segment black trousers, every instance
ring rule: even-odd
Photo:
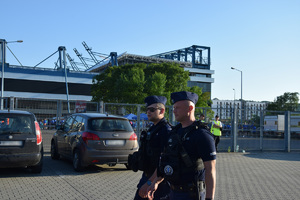
[[[215,136],[214,134],[214,139],[215,143],[216,151],[218,150],[218,145],[220,141],[220,136]]]

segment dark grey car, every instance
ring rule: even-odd
[[[0,168],[5,168],[26,167],[30,168],[34,173],[39,173],[42,171],[43,161],[43,147],[42,136],[40,128],[38,123],[35,117],[32,113],[26,111],[6,110],[1,110],[0,113]]]
[[[53,136],[51,143],[51,155],[52,159],[58,159],[63,156],[73,161],[73,166],[76,171],[83,171],[86,166],[96,164],[108,164],[109,166],[113,166],[117,164],[125,164],[128,168],[128,155],[138,150],[138,144],[137,137],[127,119],[119,116],[96,113],[78,113],[70,116],[66,119],[64,124],[59,128]]]

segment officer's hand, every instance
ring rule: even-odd
[[[155,182],[153,182],[148,188],[148,199],[150,200],[154,199],[154,194],[157,189],[159,184]]]
[[[139,196],[142,198],[147,198],[147,190],[149,186],[148,186],[146,182],[139,190]]]

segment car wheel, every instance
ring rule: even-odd
[[[29,169],[31,169],[31,172],[34,173],[41,173],[42,172],[43,164],[43,149],[41,152],[41,158],[38,164],[34,166],[30,166]]]
[[[84,170],[84,166],[82,164],[82,160],[80,152],[77,148],[74,152],[73,157],[73,167],[75,171],[80,172]]]
[[[58,160],[60,158],[60,154],[58,153],[57,146],[56,146],[54,141],[52,141],[51,144],[51,158],[54,160]]]

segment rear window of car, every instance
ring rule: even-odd
[[[126,131],[128,132],[133,131],[131,126],[127,119],[108,118],[95,118],[90,120],[89,121],[89,129],[96,131]]]
[[[23,115],[17,114],[19,115],[13,114],[0,114],[0,134],[11,133],[33,133],[33,120],[32,116],[28,115]]]

